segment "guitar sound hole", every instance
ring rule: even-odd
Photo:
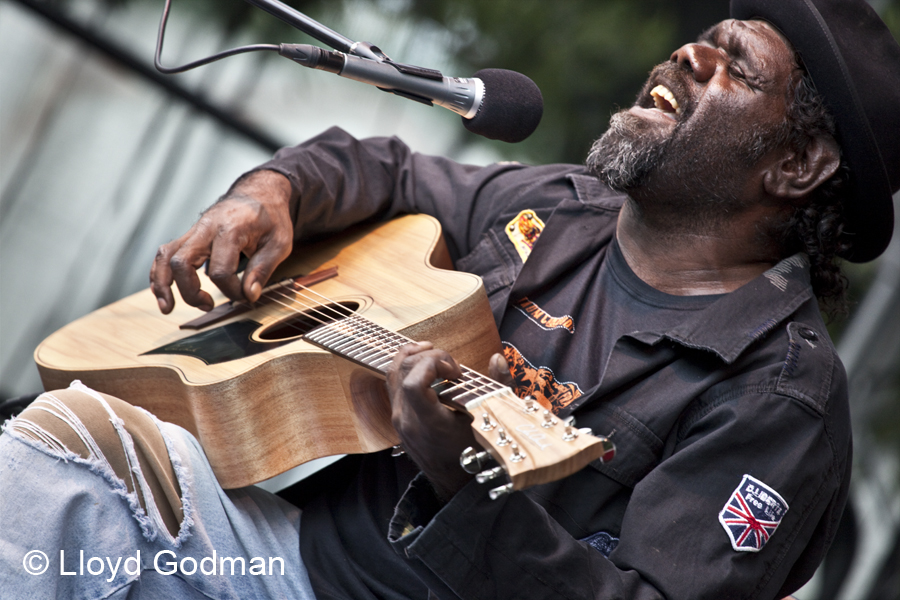
[[[307,333],[320,325],[340,320],[352,315],[360,306],[359,302],[346,301],[338,303],[324,304],[318,307],[299,312],[282,319],[260,331],[257,335],[261,341],[281,341],[299,337]]]

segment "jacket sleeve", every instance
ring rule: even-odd
[[[618,544],[608,557],[574,536],[548,514],[538,500],[541,493],[517,492],[492,502],[485,487],[473,482],[442,508],[436,504],[425,481],[414,481],[395,511],[390,538],[396,550],[440,598],[555,598],[636,599],[665,598],[669,600],[779,598],[799,587],[794,564],[803,560],[808,541],[818,542],[823,553],[834,531],[822,531],[834,525],[846,498],[849,463],[849,427],[830,423],[850,423],[846,414],[826,415],[796,398],[755,387],[716,401],[686,426],[673,452],[635,486],[622,521]],[[748,475],[779,494],[787,508],[774,531],[769,530],[758,551],[736,550],[719,516]],[[577,477],[596,477],[600,486],[602,476],[588,468]],[[599,504],[588,493],[574,501]]]
[[[277,171],[289,178],[292,188],[291,211],[295,226],[295,239],[300,240],[335,232],[364,221],[389,219],[403,213],[426,213],[440,220],[452,259],[468,254],[512,194],[511,187],[522,186],[518,178],[507,176],[528,168],[516,163],[504,163],[483,167],[460,164],[446,158],[416,154],[396,137],[380,137],[358,140],[338,128],[334,127],[297,146],[280,150],[273,159],[257,168]]]

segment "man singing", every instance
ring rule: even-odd
[[[518,393],[615,441],[619,455],[609,464],[594,463],[568,478],[490,500],[488,490],[458,466],[461,450],[476,445],[468,418],[439,404],[431,383],[461,375],[454,358],[427,342],[404,347],[390,369],[387,385],[405,457],[393,458],[388,452],[348,457],[300,485],[289,497],[302,511],[257,490],[221,490],[191,435],[110,397],[79,387],[44,395],[10,425],[0,440],[3,455],[37,464],[42,480],[8,467],[1,471],[7,515],[14,497],[19,520],[45,514],[44,523],[0,526],[3,541],[22,535],[72,548],[59,527],[98,531],[117,526],[125,555],[139,544],[148,560],[163,547],[203,556],[232,547],[295,553],[287,579],[149,574],[113,578],[103,593],[155,598],[174,594],[218,597],[413,598],[783,598],[810,579],[833,538],[848,493],[851,445],[846,378],[819,311],[841,309],[845,286],[836,258],[868,262],[885,250],[893,230],[892,194],[900,187],[900,47],[864,0],[732,0],[731,15],[654,69],[633,106],[614,115],[608,131],[593,145],[585,166],[499,164],[480,168],[415,153],[394,137],[357,140],[336,128],[291,149],[244,176],[184,236],[161,247],[151,270],[151,287],[164,314],[174,308],[173,282],[187,304],[210,310],[213,298],[200,288],[195,270],[208,260],[210,277],[229,298],[255,300],[295,241],[406,213],[428,213],[439,219],[455,268],[482,276],[504,347],[491,368]],[[97,516],[56,480],[65,477],[93,502],[122,504],[114,521],[82,524]],[[105,477],[82,467],[123,451],[141,447],[137,461],[109,462]],[[17,545],[4,544],[4,561],[22,562]],[[235,273],[241,251],[251,258],[242,276]],[[109,492],[119,481],[133,505]],[[111,412],[122,418],[123,427],[108,428]],[[76,465],[54,462],[74,453]],[[22,590],[38,580],[21,578]]]

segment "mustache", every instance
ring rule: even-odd
[[[688,79],[691,75],[687,69],[671,61],[666,61],[653,68],[635,101],[635,105],[645,108],[652,108],[656,105],[649,92],[657,85],[662,84],[672,92],[682,111],[680,122],[685,120],[695,110],[696,104],[693,92],[693,88]]]

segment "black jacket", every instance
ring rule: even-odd
[[[599,384],[561,411],[560,416],[576,415],[578,424],[612,436],[619,453],[610,464],[593,464],[569,478],[491,501],[486,487],[473,482],[442,507],[421,476],[413,480],[395,508],[389,528],[382,529],[397,554],[392,558],[380,555],[372,574],[353,562],[344,575],[330,563],[323,546],[340,545],[349,558],[387,548],[341,534],[339,524],[322,529],[312,520],[344,519],[347,496],[390,507],[409,478],[399,477],[389,485],[365,474],[387,468],[376,458],[364,460],[350,483],[305,509],[301,531],[303,553],[319,599],[343,596],[395,597],[412,594],[408,585],[390,582],[397,573],[415,574],[438,598],[780,598],[796,589],[812,575],[833,537],[848,492],[851,444],[845,373],[830,340],[811,290],[806,259],[798,254],[667,331],[637,331],[618,339]],[[365,219],[382,219],[406,212],[424,212],[439,218],[456,267],[482,276],[498,324],[511,297],[520,298],[560,277],[586,257],[607,252],[623,197],[607,189],[580,166],[499,164],[481,168],[414,154],[394,137],[357,141],[335,128],[296,148],[283,150],[265,167],[288,175],[294,188],[294,214],[298,238],[335,231]],[[547,225],[524,265],[502,228],[523,209],[533,209]],[[771,517],[766,528],[762,512],[749,511],[746,502],[756,503]],[[370,518],[376,531],[385,525],[376,510]],[[729,504],[750,515],[745,525]],[[345,504],[340,513],[324,505]]]

